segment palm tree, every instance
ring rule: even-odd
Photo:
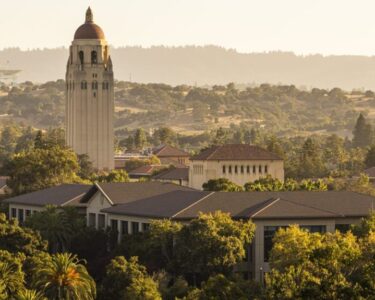
[[[40,270],[35,285],[38,289],[43,290],[48,299],[59,300],[90,300],[95,299],[96,291],[95,282],[88,273],[85,267],[77,257],[78,256],[66,253],[52,255],[52,262]]]
[[[17,300],[47,300],[47,298],[40,292],[34,291],[36,290],[30,290],[24,289],[20,291],[19,291],[17,295],[14,299]]]
[[[19,269],[19,265],[18,267],[17,264],[4,262],[0,262],[0,300],[3,296],[5,299],[11,295],[14,295],[15,292],[23,286],[24,280],[22,273]]]

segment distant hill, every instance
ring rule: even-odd
[[[183,84],[196,85],[206,85],[225,84],[229,82],[248,84],[270,83],[275,84],[293,84],[297,86],[326,88],[340,87],[347,90],[358,89],[375,89],[375,57],[357,56],[329,56],[325,57],[320,55],[298,56],[292,53],[283,52],[257,53],[244,54],[214,46],[198,47],[189,46],[172,48],[162,47],[156,47],[146,48],[136,47],[116,48],[112,49],[112,56],[115,68],[115,77],[119,80],[130,80],[142,83],[154,82],[175,85]],[[6,66],[11,68],[24,70],[19,77],[19,81],[45,82],[65,77],[65,67],[68,53],[66,48],[23,51],[13,48],[0,51],[0,68]]]

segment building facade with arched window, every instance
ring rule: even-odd
[[[113,129],[114,107],[114,84],[113,69],[108,47],[103,31],[99,26],[94,23],[91,9],[89,8],[86,13],[86,19],[84,24],[79,27],[75,33],[74,39],[70,47],[70,55],[68,61],[65,81],[72,84],[67,84],[66,99],[66,137],[67,145],[71,147],[77,154],[87,154],[96,169],[102,170],[106,169],[110,170],[114,168],[114,134]]]

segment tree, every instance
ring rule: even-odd
[[[96,298],[96,289],[94,280],[90,276],[85,268],[75,255],[65,253],[52,255],[51,263],[45,266],[40,270],[38,270],[38,277],[34,285],[40,290],[50,299],[54,299],[61,300],[65,299],[80,300],[91,300]]]
[[[75,207],[67,207],[59,208],[55,206],[47,206],[45,210],[38,212],[27,218],[25,225],[41,233],[42,238],[48,241],[49,247],[49,251],[52,253],[67,251],[75,234],[76,234],[85,227],[85,220],[78,213]]]
[[[38,190],[65,183],[75,183],[81,181],[77,174],[79,167],[76,154],[71,150],[55,146],[47,149],[34,149],[30,151],[24,151],[13,155],[12,159],[5,164],[5,169],[10,178],[6,182],[15,195]]]
[[[234,221],[228,214],[217,212],[213,214],[200,214],[197,219],[192,220],[179,231],[176,237],[175,250],[178,268],[184,273],[196,274],[199,273],[202,277],[215,273],[229,274],[232,270],[233,266],[245,257],[245,246],[250,243],[254,235],[255,225],[250,221]]]
[[[46,300],[48,299],[44,297],[43,293],[35,291],[36,290],[21,289],[17,294],[14,299],[17,300]]]
[[[122,256],[116,256],[106,268],[106,274],[103,280],[98,299],[103,300],[110,300],[114,299],[121,300],[129,299],[144,300],[161,300],[160,294],[157,288],[157,284],[153,281],[151,277],[147,275],[146,268],[138,264],[138,259],[135,257],[131,257],[128,261]]]
[[[343,234],[337,231],[333,233],[311,233],[296,226],[285,229],[279,229],[273,240],[274,244],[271,251],[270,260],[271,271],[266,276],[267,298],[286,299],[367,299],[371,294],[369,286],[375,287],[374,272],[375,261],[368,258],[373,254],[373,248],[369,251],[368,246],[372,246],[372,232],[363,239],[358,239],[350,232]]]
[[[355,127],[353,131],[353,138],[352,142],[354,147],[365,147],[371,144],[372,140],[372,128],[370,124],[368,124],[365,118],[361,112],[357,120]]]
[[[284,186],[283,182],[282,182],[278,179],[271,178],[273,177],[269,175],[268,176],[261,178],[258,179],[253,182],[246,183],[244,187],[246,192],[247,191],[281,191],[285,189]]]
[[[221,178],[217,179],[212,179],[202,185],[203,189],[207,191],[217,191],[234,192],[238,192],[243,191],[242,187],[232,182],[226,178]]]
[[[85,180],[89,180],[93,175],[94,171],[93,164],[88,155],[86,154],[78,154],[77,157],[79,166],[79,170],[77,174],[79,177]]]
[[[311,138],[307,138],[305,142],[302,147],[301,152],[298,169],[299,170],[298,174],[300,178],[323,177],[326,173],[325,165],[322,160],[321,152],[316,142]]]
[[[27,256],[31,256],[40,251],[45,251],[47,247],[47,243],[41,239],[40,234],[28,228],[23,227],[19,226],[18,221],[15,219],[7,220],[5,214],[0,214],[0,249],[5,250],[11,253],[23,253]]]
[[[143,149],[147,142],[147,139],[145,131],[141,128],[139,129],[137,129],[134,135],[134,143],[136,148],[139,149]]]
[[[24,288],[24,274],[22,270],[22,260],[12,254],[6,251],[0,251],[0,295],[4,296],[3,300],[4,299],[8,299],[15,295],[19,290]]]
[[[117,170],[113,170],[108,173],[104,173],[97,175],[94,179],[94,181],[103,182],[129,182],[129,177],[128,173],[124,170],[121,169]]]
[[[250,299],[254,299],[258,298],[261,294],[260,287],[254,283],[245,280],[238,276],[231,277],[229,276],[225,276],[221,274],[216,274],[218,275],[211,276],[207,281],[203,283],[200,290],[196,289],[192,291],[186,298],[188,300],[207,300],[216,299],[220,300],[231,299],[245,300]]]
[[[367,152],[365,160],[365,163],[367,168],[374,167],[375,165],[375,145],[372,145]]]

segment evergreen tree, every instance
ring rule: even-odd
[[[366,155],[365,162],[365,164],[367,168],[374,167],[375,165],[375,145],[372,145],[368,151]]]
[[[370,124],[368,124],[365,118],[362,113],[361,113],[358,118],[355,127],[353,131],[353,138],[352,142],[354,147],[365,147],[371,144],[372,140],[372,128]]]
[[[143,149],[147,142],[147,139],[145,131],[141,128],[139,129],[137,129],[134,136],[134,143],[136,148],[139,149]]]

